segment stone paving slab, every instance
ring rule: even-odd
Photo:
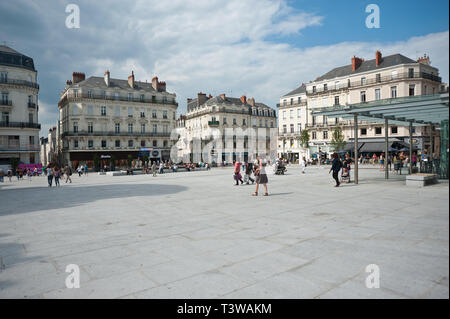
[[[441,183],[421,189],[406,188],[404,176],[394,176],[388,182],[383,179],[384,173],[376,169],[360,169],[360,185],[347,184],[335,189],[327,167],[308,167],[304,175],[297,166],[291,166],[285,176],[269,175],[269,197],[251,197],[253,185],[233,186],[232,168],[218,168],[213,170],[159,175],[109,176],[104,175],[74,176],[72,185],[64,183],[58,188],[48,188],[44,176],[22,181],[0,183],[0,298],[449,298],[449,292],[449,184]],[[80,265],[81,288],[69,289],[65,287],[67,264]],[[367,288],[365,266],[376,263],[380,269],[380,288]]]

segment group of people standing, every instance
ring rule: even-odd
[[[240,181],[242,186],[245,182],[248,185],[251,181],[253,185],[256,181],[256,189],[252,196],[258,196],[259,185],[262,184],[265,190],[264,196],[268,196],[268,186],[267,188],[268,179],[266,171],[266,167],[268,163],[265,158],[261,158],[257,156],[254,162],[249,162],[245,161],[243,165],[237,160],[234,165],[234,171],[233,173],[235,182],[236,182],[235,186],[239,185]],[[244,180],[242,180],[241,169],[244,173]],[[252,173],[256,179],[251,178]]]
[[[342,162],[337,153],[333,153],[332,155],[333,161],[332,159],[331,167],[329,173],[333,172],[332,175],[336,183],[335,187],[339,187],[341,183],[339,179],[339,173],[342,169],[342,174],[341,176],[343,180],[345,179],[349,184],[350,182],[350,171],[352,160],[348,152],[345,156],[344,162],[343,160]]]
[[[59,165],[55,164],[56,165],[50,165],[45,168],[45,175],[47,176],[48,182],[48,187],[52,187],[53,183],[53,179],[55,182],[55,187],[56,187],[60,186],[60,180],[64,178],[65,175],[65,183],[69,183],[68,182],[72,183],[71,174],[72,176],[72,168],[66,164],[62,169]],[[79,171],[79,167],[78,166],[77,171]]]

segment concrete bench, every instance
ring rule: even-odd
[[[422,187],[430,185],[435,184],[438,182],[437,175],[435,174],[413,174],[411,175],[407,175],[406,178],[406,186],[418,187]]]

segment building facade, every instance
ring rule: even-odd
[[[89,167],[93,167],[95,158],[100,159],[99,166],[110,165],[117,167],[125,166],[129,157],[135,160],[146,157],[151,161],[165,161],[169,159],[171,146],[170,135],[171,130],[176,126],[176,111],[178,106],[175,93],[166,92],[166,83],[159,81],[157,77],[153,78],[151,83],[135,81],[133,71],[127,80],[110,78],[110,72],[106,71],[103,78],[93,76],[86,79],[84,73],[73,73],[72,80],[67,81],[66,86],[61,94],[59,104],[59,145],[62,156],[62,161],[74,167],[81,163],[87,163]]]
[[[357,57],[351,58],[351,64],[334,69],[303,86],[306,92],[306,104],[301,106],[306,114],[301,120],[301,129],[307,129],[310,137],[309,148],[309,155],[316,154],[322,152],[328,153],[334,151],[331,145],[333,131],[337,126],[341,127],[346,141],[351,141],[354,137],[354,131],[353,120],[312,116],[314,110],[324,107],[362,103],[381,100],[405,97],[419,95],[436,94],[442,91],[445,86],[441,82],[438,69],[432,66],[427,55],[416,60],[411,59],[400,54],[396,54],[384,57],[377,51],[374,59],[366,61]],[[359,141],[368,142],[383,138],[385,133],[384,123],[376,123],[364,121],[359,121]],[[420,152],[430,148],[430,128],[424,127],[415,127],[413,144]],[[408,127],[391,124],[387,135],[392,138],[404,141],[409,139],[409,131]],[[289,105],[291,101],[304,96],[294,90],[293,94],[289,94],[280,98],[280,106]],[[437,147],[433,152],[439,152],[437,143]]]
[[[43,166],[47,166],[50,162],[55,162],[58,160],[57,155],[57,126],[55,126],[49,129],[47,137],[41,137],[40,140],[40,162],[41,162]]]
[[[279,129],[278,148],[278,157],[287,159],[291,162],[297,162],[301,157],[309,158],[309,148],[302,145],[300,138],[302,130],[307,122],[308,111],[307,104],[306,87],[304,83],[300,87],[284,95],[281,103],[277,105],[278,109],[278,125]]]
[[[0,46],[0,109],[1,113],[0,126],[0,165],[4,166],[10,165],[12,161],[25,164],[32,164],[39,163],[39,135],[40,125],[38,122],[38,98],[39,86],[37,82],[37,72],[35,69],[33,59],[18,52],[7,46]]]
[[[195,155],[209,145],[208,153],[200,160],[215,163],[230,162],[237,159],[242,160],[252,159],[258,152],[272,157],[276,157],[276,133],[277,123],[275,110],[262,103],[257,103],[254,98],[248,98],[244,95],[240,98],[229,97],[224,94],[214,97],[199,92],[196,99],[187,99],[187,114],[178,122],[184,125],[184,132],[178,144],[178,150],[184,162],[196,162]],[[271,146],[270,133],[275,137]],[[250,134],[258,134],[265,137],[254,137]],[[231,136],[229,140],[225,140],[227,136]],[[261,143],[256,146],[251,143]],[[252,133],[248,129],[253,129]],[[197,138],[198,143],[194,142]]]

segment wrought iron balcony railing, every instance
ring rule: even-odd
[[[131,133],[127,132],[104,131],[95,131],[91,132],[87,131],[79,131],[77,132],[63,132],[61,135],[62,139],[63,138],[67,136],[117,136],[140,137],[170,137],[170,133],[168,132],[148,132],[144,133],[136,132]]]
[[[23,80],[19,80],[7,78],[0,78],[0,84],[7,84],[14,85],[25,86],[33,88],[39,89],[39,85],[36,83],[28,81]]]
[[[0,105],[8,106],[12,106],[12,100],[1,99],[0,101]]]
[[[4,121],[0,121],[0,127],[20,128],[28,128],[39,129],[41,128],[41,124],[36,123],[22,122],[16,122]]]
[[[173,105],[178,106],[178,103],[174,101],[170,101],[161,99],[147,98],[136,97],[120,96],[112,96],[110,95],[81,93],[75,94],[71,94],[67,94],[62,98],[58,104],[58,108],[59,107],[70,101],[78,101],[82,99],[96,99],[112,101],[124,101],[128,102],[151,103],[162,104]]]

